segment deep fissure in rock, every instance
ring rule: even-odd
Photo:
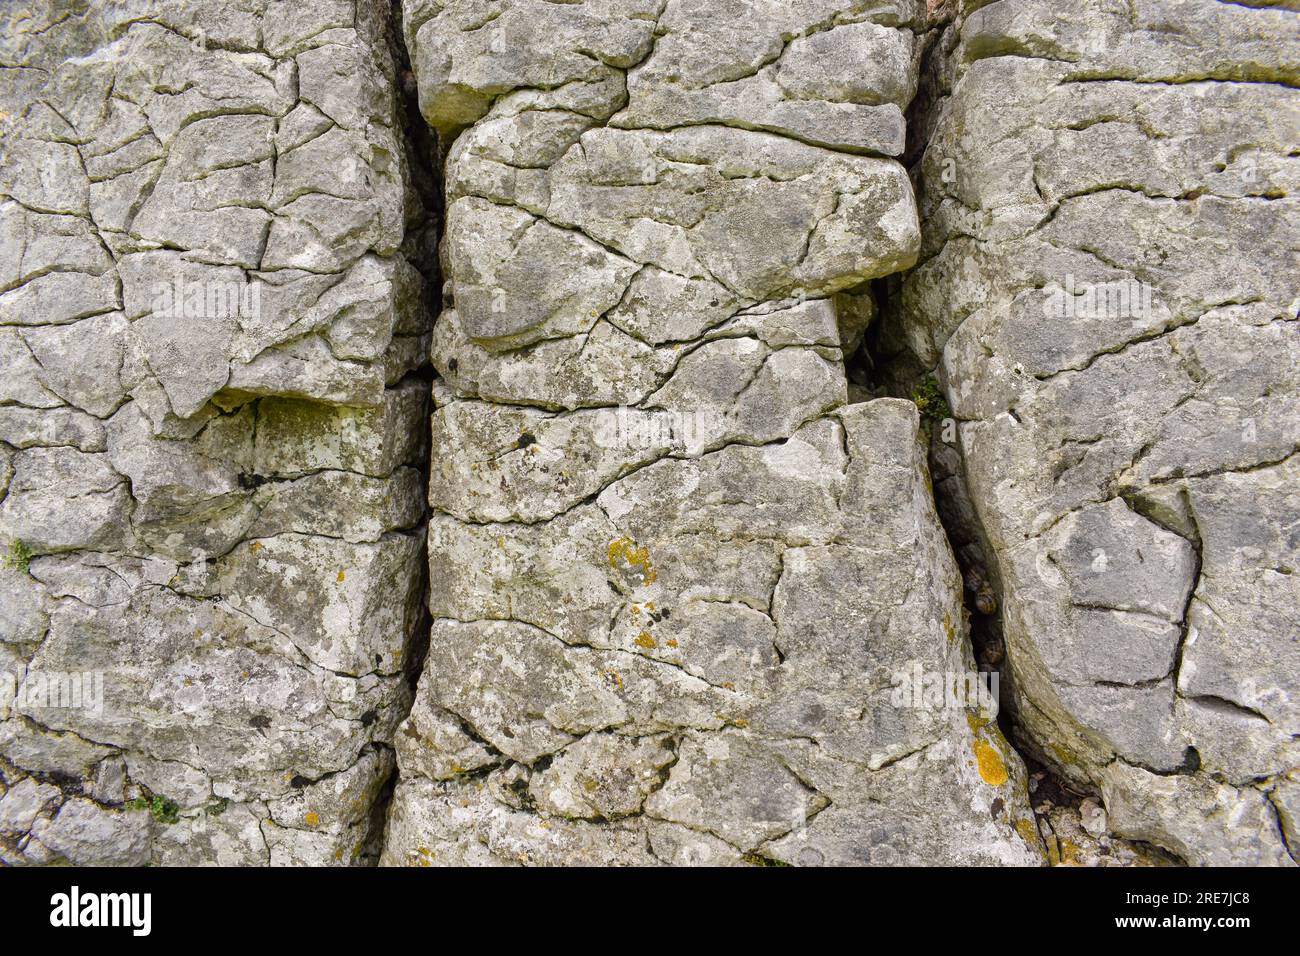
[[[882,325],[869,343],[897,395],[935,371],[959,421],[963,451],[932,444],[937,496],[973,594],[987,580],[997,595],[999,619],[975,642],[1003,660],[1008,717],[1018,746],[1091,801],[1099,793],[1106,813],[1093,827],[1162,846],[1191,863],[1290,863],[1286,833],[1294,828],[1294,667],[1295,594],[1287,579],[1295,556],[1276,497],[1297,469],[1295,430],[1276,427],[1297,387],[1294,291],[1274,282],[1293,151],[1269,118],[1295,101],[1275,65],[1285,56],[1273,38],[1295,15],[1267,6],[1148,0],[1128,5],[1129,26],[1110,33],[1085,0],[1055,6],[1027,0],[962,4],[933,47],[908,127],[925,240],[920,262],[882,296]],[[1221,265],[1204,259],[1205,244],[1218,240],[1231,251]],[[1156,22],[1175,23],[1172,34],[1146,29]]]
[[[1061,852],[1065,836],[1053,832],[1052,812],[1078,815],[1084,800],[1100,800],[1098,790],[1069,781],[1024,733],[1017,710],[1018,698],[1007,659],[1000,604],[1001,584],[967,486],[955,420],[936,383],[937,369],[927,366],[909,345],[901,299],[907,272],[876,279],[871,286],[878,316],[868,329],[859,352],[848,362],[850,379],[871,396],[891,396],[917,401],[922,407],[930,474],[930,491],[949,546],[961,571],[963,608],[973,659],[981,674],[996,674],[1000,693],[997,722],[1004,738],[1017,752],[1029,773],[1029,800],[1050,863],[1072,862]],[[952,30],[956,14],[955,5],[937,3],[925,38],[918,93],[907,109],[907,144],[903,159],[920,200],[926,184],[921,165],[945,99],[952,91],[945,87],[955,40]],[[1177,858],[1157,846],[1125,841],[1151,862],[1175,862]],[[1110,856],[1110,847],[1099,847],[1098,857]],[[923,216],[921,226],[924,236],[928,224]]]
[[[423,279],[420,308],[426,315],[431,329],[442,298],[442,280],[439,253],[443,222],[443,152],[437,136],[426,124],[420,110],[418,90],[404,36],[402,0],[389,0],[385,9],[383,0],[375,0],[377,8],[385,11],[387,41],[394,64],[396,90],[399,102],[403,144],[407,153],[411,182],[423,212],[418,227],[408,231],[404,246],[407,259],[419,271]],[[430,563],[426,560],[419,563],[420,617],[408,646],[403,669],[412,701],[425,664],[432,624],[426,597],[429,592]],[[368,862],[378,865],[387,831],[388,815],[399,774],[395,761],[391,774],[374,801]],[[428,489],[434,448],[429,443],[420,466],[422,477],[421,495],[426,530],[429,512]],[[416,373],[431,389],[436,373],[427,357]]]

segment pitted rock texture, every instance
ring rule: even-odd
[[[0,537],[12,567],[0,572],[0,669],[18,683],[0,704],[0,858],[6,863],[347,863],[375,856],[376,796],[393,771],[392,730],[410,707],[404,660],[421,617],[427,384],[407,374],[424,364],[429,340],[418,274],[403,251],[408,228],[422,214],[408,187],[385,5],[366,2],[61,2],[6,8],[0,44],[4,73],[0,177]],[[102,696],[70,707],[50,695],[70,675],[102,680]]]
[[[922,122],[930,139],[921,164],[922,261],[907,277],[885,339],[937,371],[956,418],[965,485],[953,480],[959,524],[983,545],[998,587],[1013,697],[1026,745],[1077,784],[1099,787],[1113,832],[1164,847],[1190,863],[1289,864],[1296,855],[1293,777],[1300,755],[1300,594],[1294,576],[1300,554],[1295,487],[1300,470],[1300,290],[1295,282],[1299,16],[1291,5],[1163,0],[968,0],[937,43],[932,80],[938,95]]]
[[[1300,14],[1292,0],[72,0],[0,11],[0,819],[0,864],[1148,864],[1292,864],[1300,847],[1300,592],[1296,587],[1300,357],[1295,220]],[[933,680],[971,677],[978,654],[1001,673],[1014,742],[1040,765],[1030,775],[979,699],[933,698]],[[953,540],[980,616],[973,639]],[[910,389],[933,370],[955,418],[945,423],[932,382]],[[424,285],[445,276],[436,324]]]
[[[432,632],[413,711],[396,736],[399,774],[381,861],[388,864],[1038,863],[1042,858],[1020,762],[991,722],[964,708],[903,708],[894,703],[894,675],[911,667],[963,675],[974,669],[960,601],[960,578],[933,508],[916,407],[895,399],[849,405],[843,359],[875,314],[867,282],[910,266],[920,244],[911,186],[900,164],[902,113],[915,88],[920,5],[827,0],[782,3],[609,0],[567,3],[408,3],[405,28],[425,116],[447,142],[446,307],[437,322],[429,538]]]

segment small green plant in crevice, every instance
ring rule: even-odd
[[[952,417],[952,412],[939,386],[937,379],[932,375],[928,375],[915,386],[911,398],[920,411],[921,417],[926,426],[931,429],[946,419]]]
[[[30,561],[34,554],[25,542],[20,539],[14,539],[0,558],[0,566],[26,574],[30,573]]]
[[[228,800],[223,798],[219,798],[214,802],[206,806],[204,809],[205,814],[211,817],[216,817],[225,812],[229,804]]]
[[[129,810],[147,810],[160,823],[167,825],[175,824],[179,819],[179,806],[173,801],[158,795],[143,796],[143,795],[126,802],[125,807]]]

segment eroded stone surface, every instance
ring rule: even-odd
[[[7,864],[656,864],[1137,863],[1284,864],[1295,860],[1300,816],[1295,500],[1300,383],[1295,256],[1296,3],[1198,0],[407,0],[398,24],[387,1],[66,0],[2,14],[0,41],[0,609],[0,862]],[[936,369],[955,420],[931,438],[941,503],[980,611],[1000,610],[1001,647],[1020,743],[1087,795],[1030,806],[1024,768],[978,700],[928,699],[921,680],[974,672],[958,573],[931,495],[917,409],[847,384],[845,368],[867,339],[881,377]],[[415,74],[403,80],[440,142],[445,191],[443,310],[432,330],[422,301],[424,205],[412,185],[393,55],[400,30]],[[429,661],[413,685],[428,603]],[[902,155],[918,155],[919,212]]]
[[[930,498],[915,406],[897,399],[850,405],[843,363],[875,313],[866,282],[909,266],[920,244],[910,182],[892,155],[901,149],[901,113],[914,89],[916,6],[831,0],[790,3],[598,2],[558,5],[520,1],[483,16],[473,3],[409,3],[407,29],[427,120],[454,141],[447,158],[447,298],[434,335],[435,397],[430,530],[431,646],[412,712],[397,734],[398,779],[382,861],[391,864],[616,864],[1038,862],[1042,852],[1027,804],[1023,766],[979,708],[906,706],[894,697],[899,672],[971,672],[958,577]]]
[[[1078,784],[1099,787],[1115,834],[1158,844],[1192,863],[1288,863],[1282,794],[1297,760],[1300,601],[1292,581],[1297,559],[1295,495],[1300,414],[1300,344],[1295,277],[1296,12],[1278,6],[1150,0],[1135,2],[1004,0],[967,3],[937,45],[929,144],[921,164],[925,249],[905,283],[886,338],[938,373],[953,409],[969,492],[961,522],[982,545],[998,588],[1017,713],[1028,746]]]
[[[6,65],[0,135],[0,540],[12,566],[0,573],[0,671],[9,679],[0,707],[0,856],[6,863],[143,864],[345,863],[374,858],[376,796],[392,772],[391,733],[410,706],[404,666],[422,602],[427,385],[407,373],[423,364],[428,338],[419,302],[421,280],[402,245],[420,213],[407,178],[383,5],[367,3],[162,3],[59,2],[6,11],[0,39]]]

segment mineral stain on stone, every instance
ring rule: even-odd
[[[611,542],[608,548],[609,567],[617,569],[622,565],[640,576],[642,584],[647,585],[655,583],[658,575],[650,559],[648,548],[641,546],[637,546],[635,542],[627,538],[620,538]]]
[[[1000,786],[1008,782],[1009,776],[1004,760],[995,748],[982,740],[976,740],[974,746],[978,770],[982,779],[991,786]]]

